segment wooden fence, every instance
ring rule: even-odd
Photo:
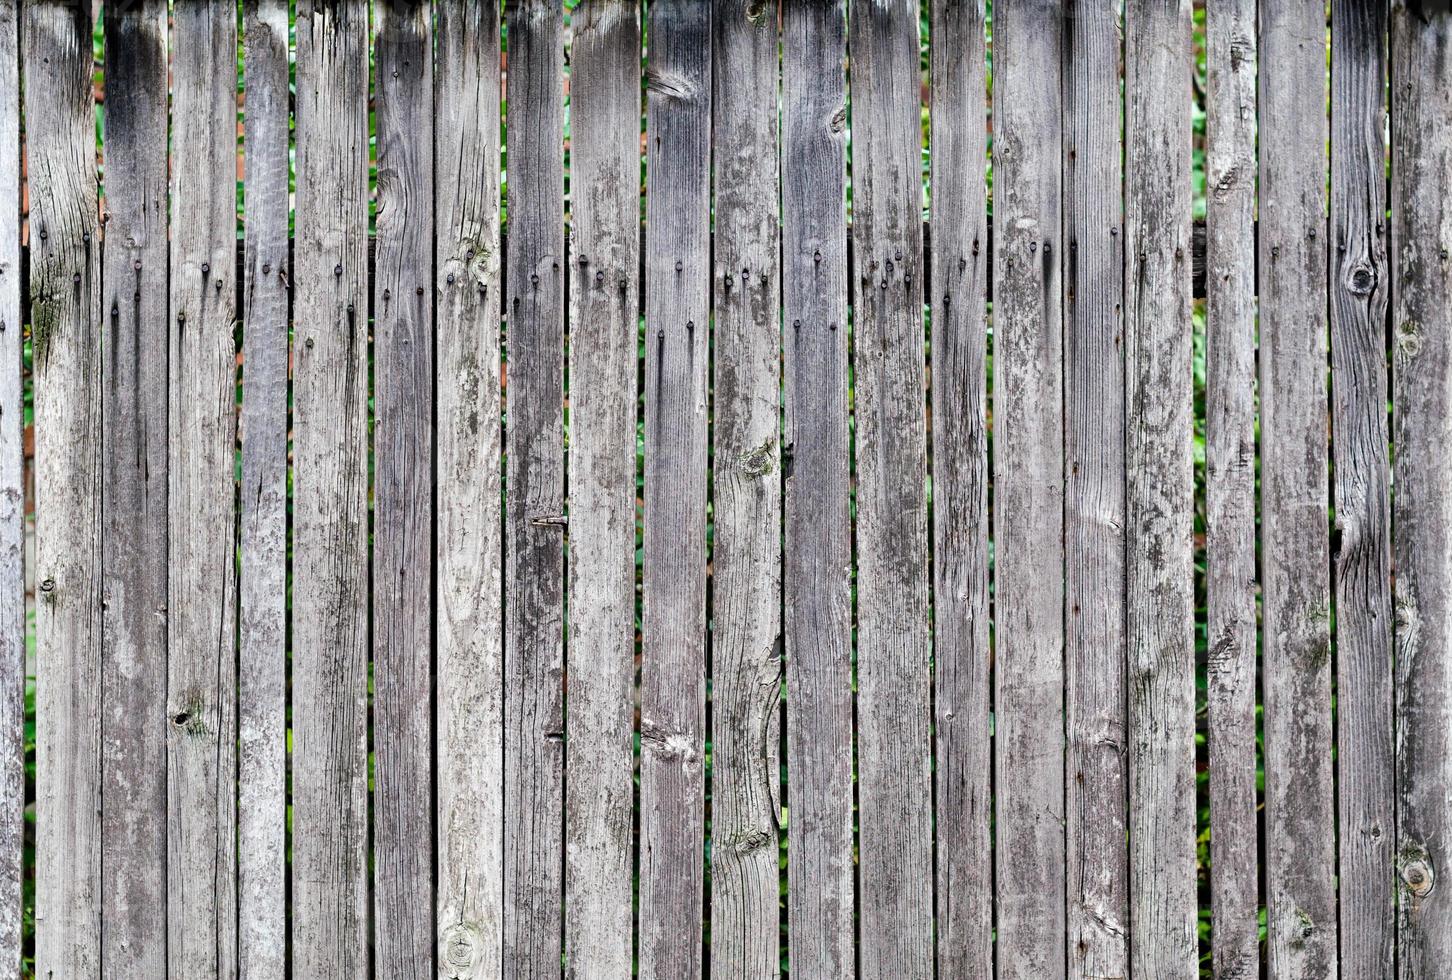
[[[1452,972],[1452,652],[1452,17],[1424,0],[1098,0],[917,0],[488,0],[295,0],[208,0],[81,2],[0,0],[0,977],[92,978],[820,978],[1440,977]]]

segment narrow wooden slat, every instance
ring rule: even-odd
[[[782,70],[782,236],[785,400],[784,471],[784,627],[787,658],[788,885],[787,914],[792,976],[834,980],[854,971],[853,738],[850,468],[847,287],[845,13],[841,0],[790,1],[783,5]]]
[[[25,787],[26,589],[24,575],[25,532],[23,346],[20,269],[20,158],[18,137],[20,117],[20,80],[18,6],[16,0],[0,0],[0,189],[0,977],[19,977],[22,951],[22,893]]]
[[[500,369],[500,24],[498,3],[471,0],[437,6],[434,156],[438,175],[435,198],[436,388],[437,402],[435,500],[436,645],[437,899],[439,975],[446,980],[494,980],[503,970],[503,702]]]
[[[1125,15],[1126,168],[1125,219],[1125,401],[1129,411],[1126,435],[1126,543],[1131,911],[1131,972],[1136,976],[1197,977],[1194,570],[1192,544],[1194,505],[1191,295],[1190,282],[1192,31],[1191,0],[1128,0]]]
[[[1046,979],[1065,975],[1064,757],[1062,741],[1064,620],[1062,295],[1061,290],[1061,4],[1056,0],[1008,4],[994,11],[994,251],[995,651],[995,848],[998,976]]]
[[[433,96],[431,7],[425,0],[402,2],[375,2],[376,258],[372,281],[374,320],[374,515],[372,619],[374,697],[373,706],[376,805],[372,830],[374,970],[379,976],[434,978],[432,696],[433,432]]]
[[[711,976],[768,979],[779,975],[779,785],[781,544],[779,261],[777,162],[778,13],[775,4],[749,0],[722,0],[713,14],[713,140],[715,232],[712,278],[715,310],[713,408],[713,552],[711,874]]]
[[[561,0],[521,0],[508,6],[506,28],[509,47],[507,148],[509,235],[506,260],[510,271],[506,311],[508,363],[506,450],[505,588],[504,917],[505,976],[523,978],[559,975],[561,950],[563,726],[564,500],[563,379],[565,261],[563,233],[563,17]]]
[[[1118,0],[1074,0],[1067,20],[1064,55],[1064,237],[1069,259],[1064,282],[1066,690],[1066,837],[1068,972],[1072,978],[1127,976],[1129,949],[1128,755],[1125,608],[1125,390],[1122,144],[1120,100],[1120,21]]]
[[[1335,553],[1337,735],[1340,952],[1341,972],[1350,977],[1371,977],[1387,973],[1395,955],[1395,895],[1393,861],[1395,806],[1393,727],[1391,558],[1387,400],[1386,319],[1391,284],[1386,255],[1385,86],[1387,3],[1339,1],[1332,8],[1331,234],[1330,283],[1334,508],[1341,541]]]
[[[161,0],[105,8],[106,71],[111,93],[106,105],[106,212],[102,302],[103,525],[102,790],[102,957],[107,975],[141,980],[165,974],[168,955],[167,678],[168,615],[167,192],[167,9]]]
[[[573,10],[571,58],[571,178],[570,397],[569,738],[566,745],[565,830],[566,973],[571,978],[630,975],[632,960],[633,795],[636,440],[640,154],[640,25],[637,4],[588,0]]]
[[[22,32],[29,191],[31,338],[35,393],[36,567],[37,610],[36,975],[84,979],[101,977],[100,820],[102,585],[100,225],[98,221],[90,14],[85,6],[26,3]]]
[[[857,482],[858,760],[860,970],[863,977],[926,976],[932,972],[932,924],[931,699],[931,646],[928,623],[925,377],[923,338],[918,13],[916,0],[892,0],[871,5],[854,5],[850,12],[851,90],[853,109],[853,235],[857,258],[854,286],[855,420]]]
[[[1206,11],[1206,209],[1206,555],[1208,656],[1207,677],[1213,967],[1217,976],[1244,979],[1258,974],[1258,819],[1256,809],[1256,697],[1257,663],[1255,436],[1256,323],[1254,249],[1256,78],[1256,7],[1252,0],[1227,0]]]
[[[1452,111],[1445,96],[1452,86],[1452,16],[1398,2],[1392,13],[1391,48],[1393,388],[1396,717],[1396,844],[1398,887],[1397,975],[1405,980],[1438,975],[1452,960],[1452,892],[1441,879],[1452,867],[1452,811],[1445,798],[1452,772],[1452,670],[1446,654],[1452,642],[1452,573],[1446,558],[1452,545],[1452,359],[1452,269],[1447,260],[1447,229],[1452,221],[1452,178],[1446,166],[1452,142]]]
[[[708,422],[711,69],[711,7],[693,0],[656,0],[649,4],[647,87],[647,222],[645,301],[645,438],[643,636],[640,706],[641,718],[638,973],[643,978],[694,978],[701,974],[704,843],[706,485]]]
[[[1267,920],[1270,970],[1277,976],[1335,976],[1337,940],[1331,718],[1326,366],[1325,9],[1317,0],[1294,0],[1261,7],[1259,244],[1262,566],[1264,577],[1263,687],[1264,691]]]
[[[297,8],[295,290],[293,433],[294,465],[292,627],[292,965],[294,975],[362,978],[369,975],[368,934],[368,398],[369,380],[366,263],[368,221],[368,7],[364,0],[300,0]]]

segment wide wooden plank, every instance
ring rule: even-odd
[[[168,956],[167,676],[168,622],[168,318],[167,9],[161,0],[105,8],[106,76],[106,244],[103,257],[104,356],[101,368],[103,429],[102,513],[103,590],[102,725],[102,860],[100,888],[105,901],[101,953],[107,975],[144,980],[166,973]]]
[[[376,256],[372,281],[374,322],[374,513],[372,623],[374,696],[373,725],[375,814],[372,829],[374,886],[373,927],[375,973],[391,977],[434,978],[432,694],[433,582],[433,234],[433,96],[431,8],[427,2],[375,2]]]
[[[560,974],[562,869],[564,602],[564,491],[563,368],[565,275],[563,196],[563,16],[561,0],[522,0],[508,6],[506,29],[509,45],[507,155],[509,163],[506,324],[508,359],[506,428],[504,794],[505,798],[504,935],[506,977],[542,977]]]
[[[470,0],[438,6],[435,78],[435,160],[439,175],[435,194],[436,440],[435,499],[436,650],[437,920],[440,977],[450,980],[492,980],[503,972],[503,702],[500,369],[500,24],[498,3]]]
[[[1062,295],[1061,290],[1061,67],[1062,4],[1057,0],[1008,4],[994,11],[994,188],[995,240],[994,264],[995,638],[995,844],[998,976],[1005,978],[1060,978],[1065,972],[1065,768],[1062,742],[1064,620]]]
[[[573,10],[570,84],[571,164],[570,408],[569,737],[566,745],[565,830],[566,974],[571,977],[628,976],[632,962],[633,797],[636,441],[640,158],[640,22],[637,4],[587,0]]]
[[[787,686],[786,745],[789,790],[787,923],[793,975],[818,980],[850,976],[854,968],[853,718],[850,467],[847,281],[845,15],[843,0],[791,1],[782,6],[782,253],[785,397],[784,472],[784,624]]]
[[[6,136],[0,143],[0,977],[19,977],[22,951],[22,899],[25,787],[26,590],[24,576],[25,531],[23,345],[24,334],[21,316],[20,156],[18,139],[8,138],[20,130],[20,74],[18,8],[16,0],[0,1],[0,133]]]
[[[1125,404],[1123,183],[1120,100],[1114,97],[1120,81],[1120,4],[1114,0],[1091,0],[1074,4],[1064,39],[1064,236],[1069,258],[1064,282],[1065,518],[1066,857],[1069,975],[1074,978],[1127,976],[1129,955],[1128,756],[1125,607]]]
[[[716,113],[712,132],[715,222],[712,280],[714,298],[712,639],[711,976],[767,979],[779,975],[779,747],[781,668],[781,541],[779,261],[777,161],[778,14],[775,4],[749,0],[722,0],[713,12],[713,103],[732,110]]]
[[[1194,507],[1192,439],[1193,391],[1190,269],[1192,32],[1191,0],[1129,0],[1125,13],[1126,170],[1125,215],[1125,401],[1130,410],[1126,434],[1126,627],[1128,654],[1129,833],[1131,888],[1131,972],[1137,976],[1197,977],[1194,570],[1192,543]]]
[[[1396,4],[1391,20],[1392,246],[1394,481],[1396,733],[1397,976],[1407,979],[1436,976],[1452,961],[1452,891],[1437,880],[1452,866],[1452,811],[1445,796],[1452,779],[1452,666],[1446,654],[1452,642],[1452,570],[1446,559],[1452,547],[1452,402],[1452,270],[1446,261],[1447,229],[1452,219],[1452,177],[1446,165],[1452,145],[1452,110],[1445,97],[1452,85],[1452,16]]]
[[[1206,232],[1206,555],[1208,659],[1207,679],[1213,967],[1218,977],[1251,977],[1258,972],[1258,823],[1256,793],[1256,705],[1257,663],[1255,423],[1256,336],[1254,246],[1256,79],[1256,8],[1252,0],[1228,0],[1206,11],[1206,180],[1208,186]]]
[[[1340,0],[1332,8],[1331,233],[1330,295],[1332,372],[1333,500],[1340,539],[1335,555],[1337,736],[1340,952],[1341,972],[1350,977],[1368,977],[1387,974],[1395,956],[1395,895],[1393,861],[1395,806],[1393,727],[1390,472],[1388,449],[1386,322],[1391,283],[1387,265],[1385,103],[1387,3],[1353,3]]]
[[[704,849],[704,796],[706,627],[705,608],[710,268],[711,7],[691,0],[655,0],[648,6],[647,131],[646,279],[643,630],[640,706],[639,975],[643,978],[692,978],[701,974]]]
[[[1337,943],[1330,673],[1326,354],[1325,144],[1326,138],[1325,5],[1313,0],[1296,0],[1261,8],[1259,278],[1262,552],[1264,611],[1263,666],[1267,913],[1270,970],[1277,975],[1335,976]]]
[[[360,978],[369,975],[368,834],[368,401],[369,379],[366,263],[368,220],[368,7],[364,0],[301,0],[297,5],[295,291],[293,382],[293,477],[292,696],[292,962],[294,975]]]
[[[857,469],[858,767],[860,942],[861,976],[928,975],[932,972],[932,893],[931,730],[931,645],[928,624],[925,374],[923,338],[918,10],[915,0],[885,2],[850,10],[851,90],[853,109],[853,236],[857,258],[853,290],[856,465]]]

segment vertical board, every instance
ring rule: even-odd
[[[237,23],[233,4],[184,4],[174,12],[173,75],[174,144],[194,151],[177,153],[172,171],[172,213],[179,215],[171,236],[171,324],[169,405],[170,491],[168,713],[168,960],[171,975],[218,979],[236,975],[236,710],[236,391],[235,300],[237,100]]]
[[[892,0],[850,8],[853,169],[854,321],[857,495],[858,779],[860,938],[859,964],[863,978],[932,974],[932,899],[931,652],[928,618],[925,379],[923,315],[918,13],[917,0]]]
[[[1264,690],[1267,923],[1270,969],[1274,975],[1335,976],[1337,940],[1331,714],[1326,364],[1325,9],[1321,0],[1292,0],[1261,8],[1259,263],[1262,553],[1264,609],[1263,686]]]
[[[988,976],[992,971],[993,879],[984,859],[991,854],[991,750],[988,556],[987,323],[988,250],[986,165],[987,141],[985,6],[982,1],[935,0],[932,8],[931,173],[931,263],[934,274],[931,307],[935,669],[937,970],[940,977]]]
[[[368,175],[368,7],[364,0],[300,0],[297,7],[295,289],[293,416],[294,570],[292,593],[292,962],[294,974],[358,980],[370,975],[368,911],[368,406],[369,387],[367,289]]]
[[[1065,529],[1066,848],[1068,972],[1074,978],[1127,975],[1129,955],[1128,755],[1125,609],[1125,397],[1123,205],[1120,80],[1120,22],[1118,0],[1071,0],[1064,36],[1064,239],[1069,261],[1064,275]]]
[[[102,570],[100,228],[97,209],[95,122],[92,82],[92,26],[88,6],[30,3],[25,5],[23,65],[29,189],[31,340],[35,396],[37,732],[36,843],[36,975],[88,980],[100,978],[101,910],[100,881]]]
[[[23,346],[20,269],[20,79],[18,7],[16,0],[0,1],[0,132],[7,136],[0,144],[0,976],[19,976],[22,950],[22,887],[26,775],[25,768],[26,606],[24,570],[25,532]]]
[[[500,24],[498,3],[470,0],[440,5],[437,9],[434,152],[439,174],[435,197],[436,406],[435,535],[436,619],[437,929],[440,980],[485,980],[503,973],[503,703],[500,368]]]
[[[1126,90],[1125,401],[1129,411],[1126,435],[1126,622],[1128,649],[1129,825],[1131,889],[1131,969],[1136,976],[1197,977],[1194,570],[1192,540],[1194,511],[1191,274],[1191,106],[1193,58],[1191,0],[1128,0],[1126,11]]]
[[[1258,914],[1258,825],[1256,779],[1256,709],[1257,663],[1255,428],[1256,321],[1254,250],[1256,95],[1256,5],[1254,0],[1224,0],[1206,11],[1206,351],[1206,481],[1207,677],[1213,967],[1218,977],[1254,977],[1259,969]]]
[[[1395,884],[1393,864],[1395,801],[1393,729],[1390,479],[1386,329],[1391,278],[1387,267],[1385,103],[1387,3],[1339,1],[1332,5],[1331,233],[1334,250],[1329,255],[1332,373],[1333,503],[1340,540],[1335,552],[1338,867],[1341,972],[1350,977],[1374,976],[1388,971],[1395,955]]]
[[[639,975],[647,980],[697,977],[700,973],[703,888],[706,622],[705,607],[710,272],[711,7],[693,0],[654,0],[649,5],[649,57],[645,79],[647,93],[646,316],[643,631],[640,707]]]
[[[563,14],[560,0],[520,0],[508,6],[506,31],[508,42],[508,247],[506,484],[504,834],[504,916],[505,976],[523,978],[559,975],[561,950],[563,719],[564,509],[563,375],[564,314],[563,119]]]
[[[167,967],[168,865],[167,753],[168,731],[168,309],[168,158],[167,6],[163,0],[106,7],[105,210],[102,305],[103,524],[102,791],[102,957],[106,975],[142,980],[165,975]]]
[[[433,581],[433,207],[433,94],[431,5],[424,0],[380,0],[375,5],[375,93],[377,183],[375,264],[373,277],[374,345],[374,516],[372,620],[374,699],[375,813],[372,831],[374,886],[374,953],[376,974],[391,977],[434,978],[432,697]]]
[[[785,397],[784,474],[784,620],[787,690],[788,856],[787,923],[792,975],[817,980],[847,976],[854,970],[853,716],[850,470],[846,181],[845,10],[841,0],[790,1],[783,5],[781,198]]]
[[[1446,96],[1452,85],[1452,17],[1444,12],[1423,13],[1401,2],[1393,9],[1391,33],[1392,105],[1393,384],[1395,464],[1394,510],[1396,685],[1396,842],[1398,903],[1397,972],[1405,980],[1438,975],[1452,959],[1452,890],[1439,880],[1452,866],[1452,814],[1446,796],[1452,777],[1452,668],[1446,653],[1452,643],[1452,570],[1446,558],[1452,548],[1452,453],[1452,271],[1447,260],[1447,229],[1452,223],[1452,184],[1446,164],[1452,141],[1452,115]]]
[[[995,847],[998,975],[1004,979],[1062,977],[1065,969],[1064,761],[1062,740],[1064,623],[1062,293],[1061,288],[1061,41],[1063,14],[1060,0],[1034,0],[994,10],[994,396],[996,617],[995,626]]]
[[[240,420],[242,455],[239,683],[238,690],[238,963],[242,980],[283,980],[286,954],[286,620],[289,351],[289,13],[287,0],[249,0],[244,8],[245,126],[245,286],[243,308],[243,400]]]
[[[573,10],[570,89],[571,159],[570,413],[569,730],[565,808],[565,946],[568,977],[629,976],[632,962],[634,703],[636,401],[639,282],[640,132],[640,25],[637,4],[588,0]]]
[[[711,976],[725,978],[770,978],[779,974],[779,743],[781,664],[781,544],[779,261],[777,162],[778,13],[775,4],[753,0],[721,0],[713,13],[713,151],[715,232],[712,279],[715,311],[713,373],[713,498],[712,609]]]

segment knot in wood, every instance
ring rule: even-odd
[[[1421,898],[1431,893],[1434,886],[1434,876],[1432,868],[1425,860],[1417,859],[1404,864],[1402,870],[1402,877],[1410,893],[1415,897]]]

